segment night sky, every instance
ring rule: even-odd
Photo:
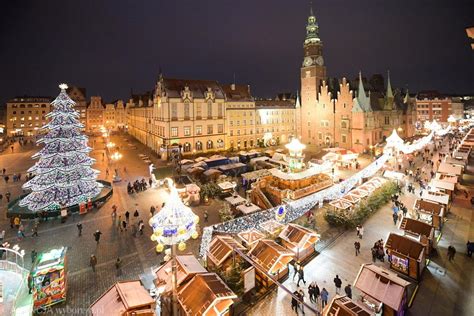
[[[136,93],[154,88],[160,65],[165,76],[194,79],[215,79],[222,83],[232,82],[234,72],[237,83],[251,84],[254,96],[272,96],[281,91],[296,91],[300,86],[299,73],[302,59],[306,20],[309,12],[309,0],[202,0],[147,1],[125,0],[106,1],[94,0],[69,1],[37,0],[33,1],[2,1],[0,5],[0,101],[2,105],[8,99],[18,95],[57,95],[59,82],[65,82],[87,88],[88,99],[92,95],[100,95],[109,102],[119,98],[128,99],[131,88]],[[474,25],[474,0],[401,0],[393,1],[371,0],[345,1],[339,0],[313,1],[314,11],[320,27],[320,36],[324,44],[324,56],[329,76],[354,78],[360,69],[366,75],[391,71],[392,85],[396,87],[407,87],[413,92],[426,89],[435,89],[449,93],[474,93],[474,55],[465,31],[466,26]]]

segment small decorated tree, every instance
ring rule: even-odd
[[[20,201],[20,206],[26,207],[34,212],[53,210],[78,204],[86,201],[100,194],[100,186],[96,179],[99,172],[90,167],[96,162],[89,155],[91,149],[87,144],[88,138],[80,132],[83,126],[78,120],[79,114],[74,108],[75,102],[66,94],[67,84],[60,84],[61,91],[57,98],[52,102],[53,110],[46,115],[51,121],[41,129],[49,131],[36,142],[45,146],[32,158],[40,158],[38,162],[28,170],[36,176],[24,184],[22,188],[32,190],[29,194]]]

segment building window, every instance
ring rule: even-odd
[[[220,140],[217,140],[217,148],[224,148],[224,141],[222,139],[218,139]]]
[[[385,125],[390,125],[390,117],[389,116],[385,116],[384,120],[385,118]]]
[[[186,152],[190,152],[191,150],[191,144],[187,142],[186,142],[183,147],[183,151]]]
[[[218,106],[218,117],[221,118],[223,117],[223,104],[219,103]]]
[[[196,128],[196,135],[202,135],[202,127],[201,125],[197,125]]]
[[[342,143],[346,143],[347,141],[347,136],[343,134],[342,137]]]
[[[347,128],[347,121],[341,121],[341,128],[345,128],[343,129]]]
[[[212,140],[208,140],[206,146],[207,149],[210,150],[208,149],[213,149],[213,142]]]
[[[213,134],[213,125],[207,125],[207,134]]]
[[[323,136],[321,132],[318,132],[318,139],[321,140],[322,140]]]
[[[190,129],[192,128],[188,127],[184,127],[184,136],[190,136],[191,134]]]
[[[196,145],[195,147],[197,151],[201,151],[202,149],[202,143],[203,142],[199,141],[195,143],[197,144]]]
[[[207,114],[208,118],[212,118],[212,102],[210,101],[208,101],[207,108]]]
[[[171,119],[173,120],[177,120],[177,105],[176,103],[172,103],[171,106]]]
[[[196,107],[196,119],[201,119],[202,117],[202,111],[201,104],[197,104]]]
[[[177,137],[178,135],[178,127],[172,127],[171,130],[171,137]]]
[[[233,136],[233,130],[230,131],[230,136]]]
[[[223,124],[218,124],[218,133],[223,133],[224,132],[224,128]]]
[[[190,106],[188,101],[186,101],[184,105],[184,115],[185,119],[189,119],[190,117]]]

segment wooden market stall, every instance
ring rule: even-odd
[[[374,264],[363,264],[354,282],[354,287],[358,289],[361,293],[360,297],[360,301],[378,315],[386,315],[401,316],[405,315],[408,308],[408,287],[411,283],[399,277],[394,273],[382,267],[377,266]]]
[[[256,264],[260,266],[261,269],[256,269],[256,279],[259,284],[264,287],[268,287],[272,285],[273,281],[267,277],[266,273],[272,276],[278,280],[284,279],[288,274],[288,263],[292,261],[294,257],[294,253],[272,240],[264,239],[266,240],[259,240],[248,253],[249,257],[254,260]],[[261,270],[266,271],[263,274]]]
[[[195,276],[184,286],[178,290],[179,316],[213,316],[220,315],[225,316],[230,315],[230,308],[237,296],[222,280],[216,273],[204,273]]]
[[[315,245],[319,238],[318,234],[311,230],[299,225],[290,223],[282,231],[279,236],[281,239],[283,246],[295,253],[295,260],[298,262],[303,262],[307,259],[311,257],[315,254]]]
[[[233,260],[240,260],[240,256],[235,253],[234,249],[245,250],[246,248],[236,241],[233,237],[226,235],[216,235],[212,240],[209,246],[207,254],[207,267],[212,269],[223,268],[224,270],[232,266]]]
[[[455,185],[455,184],[451,182],[434,179],[433,179],[429,182],[428,186],[433,190],[445,193],[452,199],[454,195]]]
[[[448,213],[451,205],[451,203],[449,195],[441,192],[430,191],[424,190],[421,195],[421,199],[424,200],[437,203],[441,205],[445,208],[446,213]]]
[[[437,180],[443,181],[445,182],[449,182],[455,184],[459,183],[458,182],[458,177],[456,176],[449,175],[440,173],[436,173],[435,178]]]
[[[376,316],[375,312],[371,310],[365,305],[361,302],[355,301],[346,296],[341,296],[336,294],[324,308],[322,312],[322,316]]]
[[[334,200],[328,203],[336,209],[345,211],[349,211],[352,209],[353,205],[353,204],[347,201],[342,199],[337,199],[339,200]]]
[[[269,220],[259,224],[260,229],[264,232],[275,237],[279,235],[280,233],[286,226],[275,220]]]
[[[405,236],[413,238],[417,241],[424,245],[425,249],[427,255],[429,255],[433,249],[435,245],[435,240],[434,236],[435,228],[431,225],[425,222],[406,217],[404,217],[400,223],[400,229],[404,231]]]
[[[131,281],[120,281],[111,287],[103,294],[90,306],[91,314],[93,316],[101,316],[105,315],[124,316],[136,315],[145,316],[155,316],[155,301],[143,286],[139,280],[133,280]]]
[[[344,200],[353,204],[353,205],[357,205],[360,201],[360,197],[351,193],[352,191],[341,197],[341,200]]]
[[[423,244],[408,237],[399,235],[394,233],[390,233],[385,243],[385,248],[387,249],[388,259],[390,263],[390,268],[398,272],[416,280],[421,280],[421,275],[425,267],[425,248]]]
[[[461,176],[462,174],[462,168],[461,166],[449,164],[450,163],[441,162],[438,168],[437,172],[440,173],[457,176]]]
[[[258,241],[266,237],[263,233],[256,229],[251,229],[246,231],[242,232],[237,235],[242,241],[242,243],[245,247],[250,248],[254,246]]]
[[[176,255],[177,269],[177,284],[178,288],[183,285],[187,282],[193,277],[197,274],[202,273],[206,273],[208,272],[199,262],[193,255]],[[160,292],[165,294],[172,292],[172,285],[171,281],[172,275],[172,262],[171,260],[154,270],[154,274],[156,277],[154,281],[155,286],[161,289]]]
[[[444,222],[445,210],[444,206],[438,203],[432,201],[428,201],[420,199],[415,201],[414,206],[413,207],[417,215],[417,219],[421,221],[425,222],[432,226],[437,230],[441,230]]]

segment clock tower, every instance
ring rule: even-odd
[[[324,64],[324,60],[322,54],[322,42],[319,37],[319,27],[311,7],[306,27],[306,36],[304,42],[304,56],[301,71],[301,121],[302,125],[301,136],[303,143],[312,144],[317,144],[317,136],[315,131],[317,120],[316,121],[318,96],[321,90],[321,82],[326,79],[326,68]]]

